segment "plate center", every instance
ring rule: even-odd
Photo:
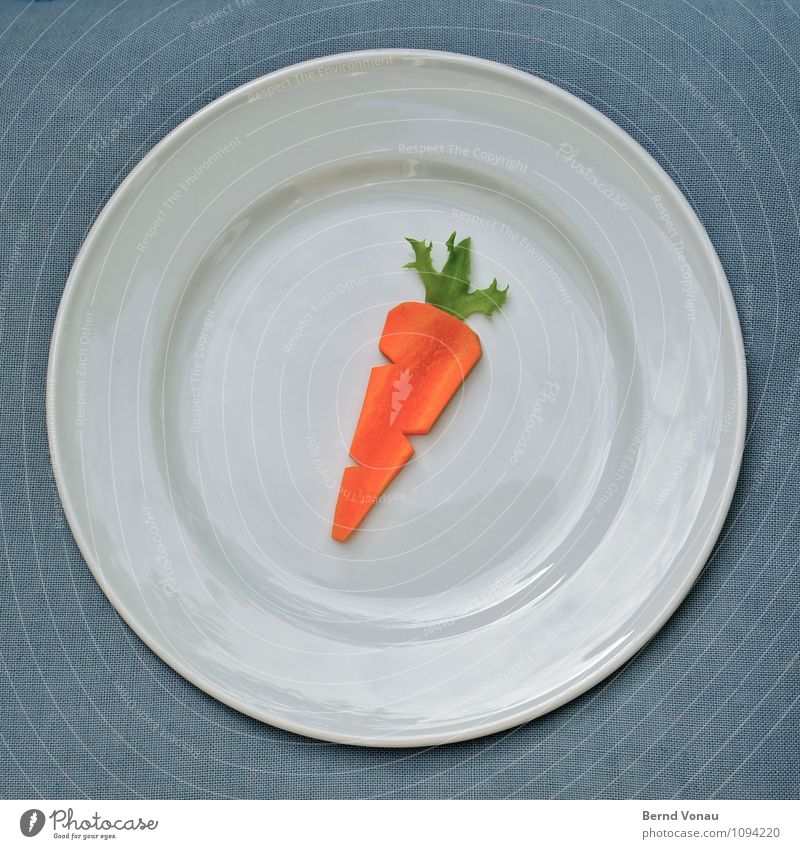
[[[180,481],[179,512],[201,538],[206,566],[296,621],[361,640],[395,640],[399,628],[415,639],[480,626],[484,616],[515,610],[545,598],[573,572],[613,518],[613,510],[574,534],[596,497],[620,421],[636,416],[638,385],[624,327],[608,343],[608,316],[620,314],[613,282],[577,232],[565,232],[533,196],[508,204],[509,185],[466,166],[416,163],[400,156],[383,156],[346,168],[323,167],[247,208],[203,254],[189,283],[168,346],[164,416],[170,482]],[[433,240],[435,263],[444,262],[446,238],[454,231],[473,238],[473,286],[484,287],[495,277],[511,292],[503,310],[492,317],[474,316],[468,321],[482,341],[483,356],[429,435],[410,437],[416,453],[352,537],[344,545],[330,538],[330,522],[371,367],[386,363],[377,346],[388,310],[401,301],[425,299],[417,273],[402,266],[412,257],[404,236]],[[363,623],[369,637],[352,629],[353,622]]]

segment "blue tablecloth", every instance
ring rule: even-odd
[[[412,0],[230,0],[98,0],[25,3],[7,0],[0,5],[0,229],[2,236],[0,307],[1,579],[0,790],[5,797],[796,797],[798,792],[798,518],[800,419],[799,177],[800,18],[792,0],[545,0],[541,3],[481,0],[477,4]],[[749,429],[741,479],[726,526],[703,577],[668,625],[630,664],[579,700],[527,726],[486,739],[424,751],[364,750],[311,741],[269,727],[230,710],[187,683],[146,648],[121,621],[92,578],[71,537],[56,494],[46,443],[44,397],[48,345],[57,306],[74,256],[92,221],[125,174],[173,126],[223,92],[283,65],[324,54],[379,46],[439,48],[499,60],[546,78],[591,102],[641,142],[674,178],[702,219],[727,271],[740,313],[749,364]]]

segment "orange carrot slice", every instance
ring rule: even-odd
[[[392,363],[372,369],[350,452],[357,465],[345,469],[336,506],[332,534],[335,540],[345,541],[358,526],[414,452],[406,435],[427,434],[482,354],[478,335],[462,320],[467,315],[478,311],[489,315],[504,302],[507,290],[498,290],[496,279],[487,289],[469,292],[470,239],[465,239],[456,245],[454,232],[447,243],[448,259],[440,273],[434,269],[431,260],[432,244],[409,239],[417,258],[407,266],[418,270],[426,286],[426,302],[404,302],[389,311],[378,348]]]

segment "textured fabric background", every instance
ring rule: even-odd
[[[0,792],[7,797],[798,797],[798,612],[800,315],[798,229],[800,21],[796,0],[637,0],[426,2],[422,0],[266,0],[15,2],[0,3],[0,283],[0,445],[0,611]],[[749,431],[740,485],[714,557],[679,613],[630,664],[590,693],[543,719],[496,737],[436,749],[407,751],[358,750],[301,739],[239,715],[188,684],[145,647],[117,616],[86,569],[65,523],[51,473],[45,433],[44,384],[49,339],[60,295],[76,251],[93,220],[124,175],[165,133],[201,106],[239,84],[289,63],[329,53],[378,46],[441,48],[499,60],[544,77],[591,102],[641,142],[671,175],[700,215],[728,273],[740,313],[749,363]]]

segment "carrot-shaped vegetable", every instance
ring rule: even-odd
[[[496,279],[486,289],[470,291],[470,239],[466,238],[456,244],[454,232],[446,243],[448,255],[442,270],[437,272],[432,263],[432,243],[408,238],[416,258],[404,266],[417,270],[425,286],[426,302],[404,302],[390,310],[380,340],[379,349],[392,363],[372,369],[350,452],[357,465],[345,468],[336,506],[332,535],[336,540],[344,541],[360,523],[414,452],[407,435],[426,434],[482,354],[478,337],[463,320],[477,311],[489,316],[505,302],[507,290],[499,290]]]

